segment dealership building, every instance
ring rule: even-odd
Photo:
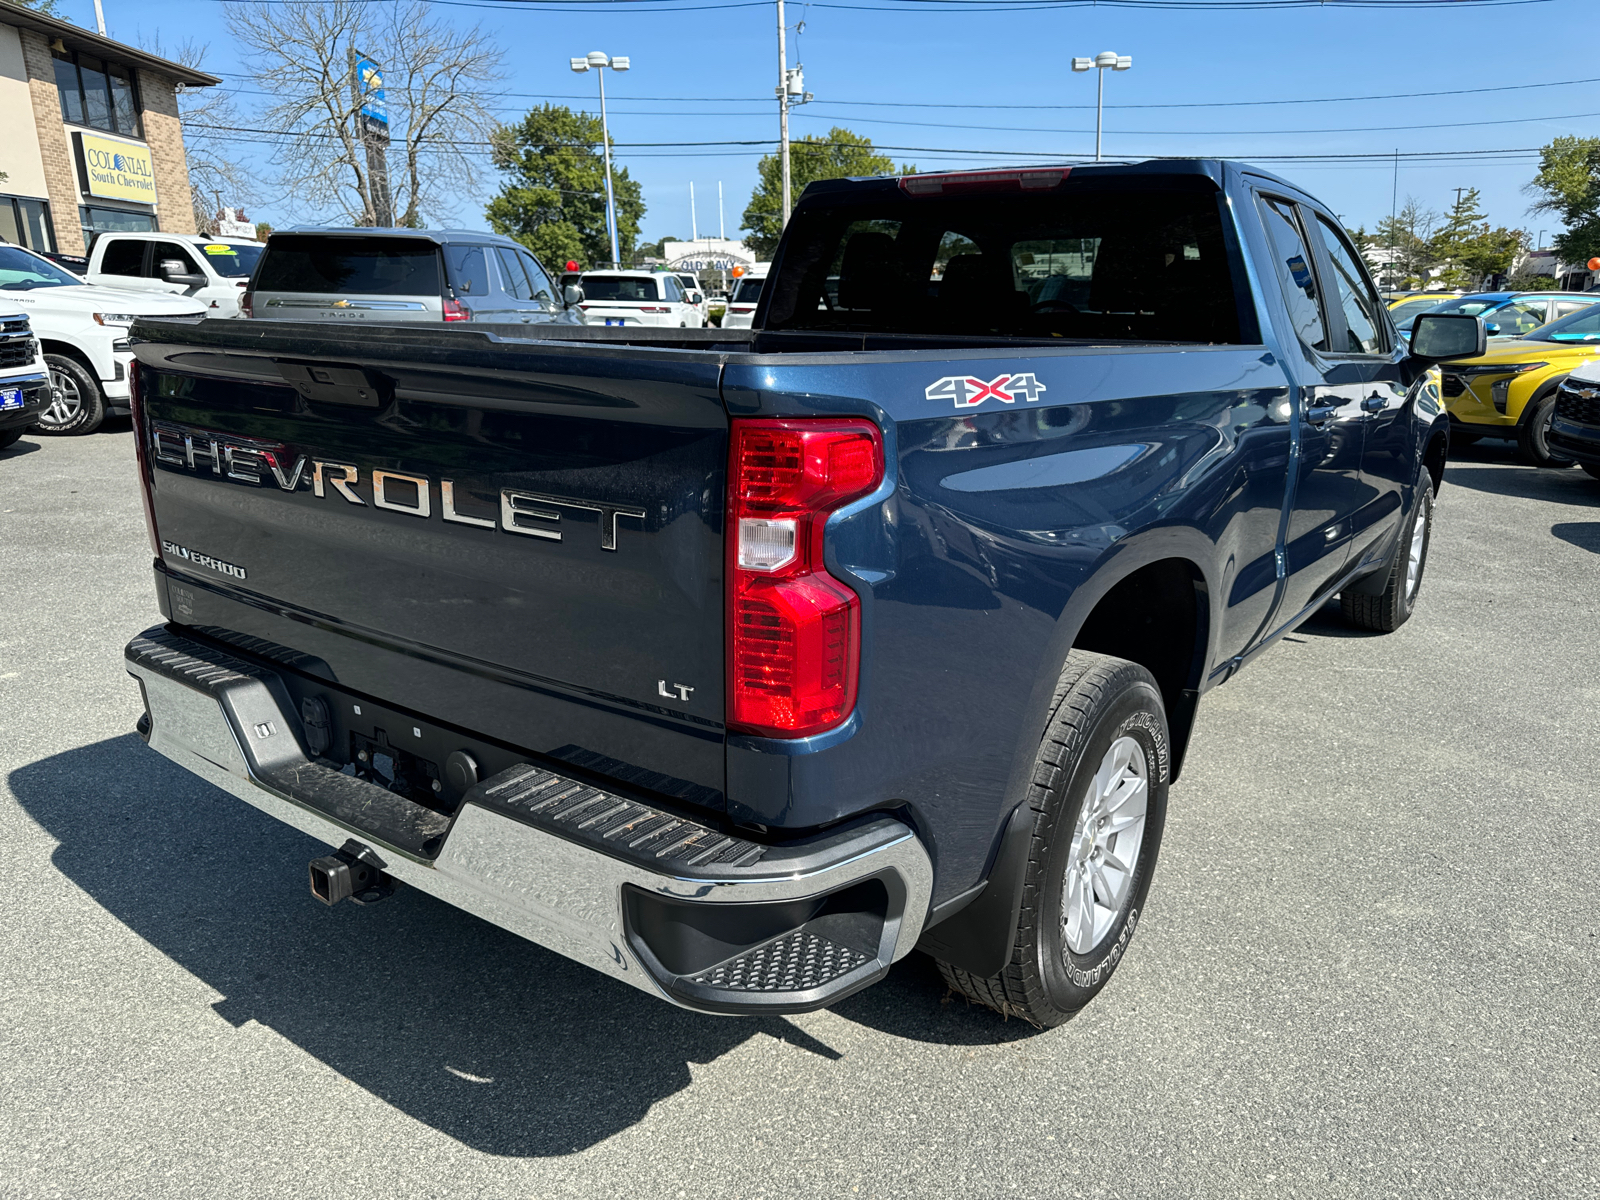
[[[22,7],[0,2],[0,109],[8,118],[0,144],[0,238],[42,251],[81,255],[95,232],[105,230],[196,232],[177,96],[180,87],[216,86],[221,80]]]

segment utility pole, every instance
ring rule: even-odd
[[[1398,174],[1398,159],[1399,151],[1396,147],[1394,154],[1394,166],[1391,201],[1390,259],[1390,282],[1393,283],[1398,270],[1395,263],[1396,253]]]
[[[786,227],[791,214],[791,178],[789,132],[788,76],[786,56],[786,30],[784,0],[776,0],[777,16],[779,71],[779,85],[777,89],[780,121],[780,148],[782,203],[782,226]]]
[[[719,229],[719,239],[725,240],[725,225],[723,199],[723,183],[719,179],[718,187]]]
[[[694,184],[691,180],[689,184],[689,192],[691,207],[691,223],[692,241],[698,241],[698,230],[695,199],[695,191]]]

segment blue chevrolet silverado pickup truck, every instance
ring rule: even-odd
[[[1335,597],[1358,627],[1392,631],[1415,606],[1448,438],[1431,364],[1483,351],[1476,317],[1423,316],[1406,347],[1334,215],[1290,183],[1231,162],[1169,161],[831,181],[807,188],[782,239],[750,331],[318,326],[304,323],[142,321],[135,327],[139,463],[163,624],[134,638],[125,655],[148,709],[139,726],[151,749],[336,849],[309,865],[316,898],[371,903],[409,884],[657,996],[706,1013],[796,1012],[825,1006],[877,980],[916,946],[937,958],[952,989],[1044,1027],[1066,1020],[1104,987],[1138,927],[1199,699]]]

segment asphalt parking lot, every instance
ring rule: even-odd
[[[1501,442],[1465,448],[1449,466],[1418,616],[1392,637],[1357,635],[1323,616],[1207,699],[1169,821],[1162,861],[1132,952],[1098,1002],[1067,1026],[1043,1034],[952,998],[920,955],[833,1011],[791,1018],[721,1019],[684,1014],[413,891],[375,908],[322,908],[306,894],[305,863],[321,846],[212,789],[145,749],[132,730],[141,703],[120,659],[127,638],[157,621],[127,421],[84,439],[25,438],[0,459],[0,1197],[1098,1196],[1591,1196],[1600,1191],[1600,817],[1600,481],[1516,465]]]

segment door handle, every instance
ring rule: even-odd
[[[1320,426],[1330,420],[1338,410],[1338,405],[1325,405],[1309,404],[1305,410],[1305,418],[1309,424]]]
[[[1378,392],[1374,392],[1373,394],[1361,401],[1360,408],[1367,413],[1376,413],[1383,410],[1386,406],[1387,402],[1384,396]]]

